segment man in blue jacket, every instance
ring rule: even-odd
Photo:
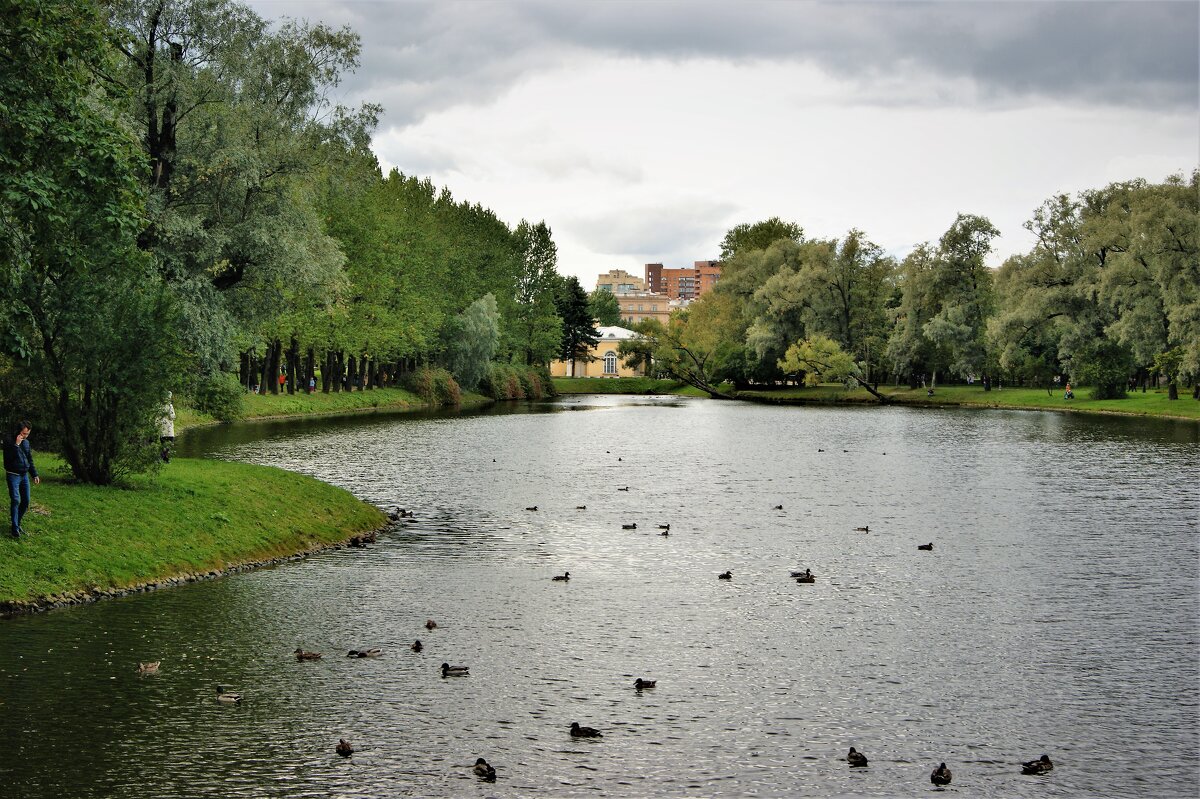
[[[41,483],[33,461],[31,449],[28,439],[31,429],[31,424],[25,420],[14,425],[11,438],[6,437],[3,443],[3,458],[11,504],[12,538],[19,538],[22,533],[21,522],[30,504],[30,476],[35,484]]]

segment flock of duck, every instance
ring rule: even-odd
[[[1039,758],[1021,764],[1021,773],[1028,775],[1041,775],[1049,772],[1055,767],[1048,755],[1044,754]],[[497,770],[482,757],[478,757],[473,767],[473,773],[482,780],[490,782],[497,779]],[[598,739],[604,736],[600,730],[574,722],[570,725],[569,733],[572,738]],[[931,784],[940,787],[950,785],[953,776],[951,771],[943,761],[930,774]],[[469,667],[442,662],[440,672],[443,678],[469,677]],[[216,701],[225,704],[241,703],[242,694],[228,690],[224,685],[216,685]],[[851,768],[863,768],[869,765],[868,757],[851,746],[845,759]],[[382,648],[349,649],[346,658],[377,658],[383,655]],[[298,662],[314,661],[322,659],[322,653],[298,648],[292,653]],[[347,758],[355,754],[353,744],[341,737],[334,748],[335,754]],[[801,584],[815,583],[816,578],[809,568],[790,572],[790,576]],[[158,673],[162,661],[139,663],[137,671],[141,675],[152,675]],[[639,677],[632,683],[638,692],[656,687],[657,681]],[[394,521],[415,516],[412,511],[398,508],[388,516]],[[567,570],[564,574],[552,576],[552,581],[566,583],[572,578]],[[417,638],[409,648],[414,652],[420,653],[425,645]],[[656,527],[664,537],[670,534],[670,524],[660,524]],[[719,580],[733,580],[732,570],[727,570],[717,575]],[[423,626],[431,632],[439,625],[429,618]],[[918,550],[933,551],[933,542],[916,546]],[[622,530],[637,530],[637,523],[622,524]],[[869,525],[855,528],[855,532],[870,533]],[[525,511],[538,512],[538,506],[526,506]],[[783,511],[783,504],[773,506],[773,510]],[[629,491],[629,486],[617,487],[618,491]],[[586,505],[578,505],[576,510],[586,510]]]

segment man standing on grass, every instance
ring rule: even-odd
[[[35,485],[41,482],[33,461],[31,449],[28,439],[31,429],[31,424],[25,420],[16,424],[10,437],[6,437],[3,442],[3,456],[7,482],[11,503],[11,534],[13,538],[19,538],[23,532],[21,522],[30,504],[30,475]]]

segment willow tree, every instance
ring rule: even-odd
[[[156,461],[157,418],[168,384],[181,365],[173,334],[178,323],[159,274],[136,246],[143,211],[136,178],[137,149],[113,110],[117,102],[92,79],[95,73],[109,68],[106,28],[96,6],[79,2],[0,0],[0,64],[0,108],[0,163],[0,256],[4,268],[0,291],[6,350],[33,375],[38,395],[26,399],[32,405],[51,408],[59,448],[76,479],[105,485],[129,473],[144,470]]]
[[[104,81],[121,86],[129,98],[124,108],[127,124],[139,133],[142,152],[137,174],[147,199],[148,219],[139,237],[140,246],[152,255],[184,308],[184,335],[202,369],[228,368],[233,355],[230,330],[253,331],[268,318],[288,309],[292,286],[301,288],[300,296],[327,291],[338,279],[342,263],[335,244],[326,235],[314,201],[314,178],[340,153],[365,150],[378,108],[344,109],[329,98],[345,72],[357,66],[359,40],[351,30],[288,21],[274,29],[245,5],[227,0],[116,0],[106,5],[120,62],[98,73]]]

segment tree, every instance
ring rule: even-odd
[[[726,304],[733,301],[714,292],[706,295],[688,307],[673,312],[666,327],[656,320],[646,320],[638,325],[639,338],[620,342],[619,351],[627,363],[652,361],[656,368],[683,382],[707,393],[713,398],[726,399],[732,398],[719,387],[731,354],[738,348],[736,342],[731,343],[729,337],[717,322]]]
[[[462,389],[474,390],[487,371],[499,340],[499,316],[494,296],[490,293],[470,305],[464,312],[453,319],[444,329],[447,340],[446,353],[446,365]]]
[[[549,228],[543,221],[533,225],[522,219],[514,233],[521,257],[516,278],[515,303],[515,317],[510,345],[512,355],[528,365],[545,365],[559,352],[562,335],[562,326],[554,305],[557,251]]]
[[[575,276],[568,276],[559,279],[554,298],[557,313],[562,321],[562,338],[558,355],[561,360],[570,362],[573,377],[575,361],[588,358],[588,350],[598,344],[599,336],[592,314],[588,296]]]
[[[103,485],[156,463],[156,415],[182,363],[173,332],[179,322],[160,277],[136,248],[142,208],[136,181],[136,146],[112,111],[115,99],[102,93],[91,77],[108,66],[107,31],[96,7],[86,3],[0,1],[5,26],[0,31],[0,108],[0,164],[0,254],[4,267],[0,293],[6,350],[28,369],[41,396],[29,400],[54,409],[57,439],[65,459],[76,479]]]
[[[756,223],[744,223],[731,228],[725,235],[720,245],[721,251],[720,260],[727,261],[736,254],[758,250],[764,250],[779,240],[788,240],[798,243],[803,240],[803,229],[797,224],[783,221],[777,217],[773,217]]]
[[[760,358],[777,364],[790,344],[810,334],[817,333],[829,336],[857,358],[866,359],[873,343],[878,358],[880,342],[885,338],[887,321],[886,306],[893,293],[895,263],[859,231],[851,230],[843,240],[811,240],[798,244],[788,241],[777,242],[760,255],[766,266],[773,258],[778,261],[774,273],[755,290],[747,305],[747,313],[751,320],[745,339]]]
[[[622,321],[619,303],[615,295],[609,291],[597,288],[589,296],[589,306],[591,315],[596,321],[599,326],[619,326]]]
[[[779,365],[788,374],[804,373],[805,385],[814,386],[824,382],[840,382],[851,380],[864,388],[881,402],[886,402],[886,398],[864,379],[862,367],[833,340],[823,335],[816,335],[791,344]]]
[[[948,370],[963,375],[982,372],[987,362],[986,325],[993,308],[992,277],[984,262],[993,238],[999,234],[986,218],[960,213],[934,250],[923,244],[910,253],[901,268],[901,298],[894,327],[888,345],[888,355],[898,372],[903,373],[917,369],[930,371],[934,382],[939,371]]]
[[[294,309],[288,303],[335,292],[343,261],[335,243],[325,233],[315,207],[314,178],[333,158],[366,150],[378,107],[347,110],[328,100],[343,72],[356,67],[359,47],[356,33],[289,21],[273,30],[247,6],[228,0],[117,0],[107,5],[121,62],[96,71],[101,80],[124,89],[127,124],[140,131],[143,156],[139,172],[150,216],[139,237],[140,246],[152,254],[184,308],[184,336],[205,370],[228,368],[234,354],[229,332],[255,333],[267,320]]]

